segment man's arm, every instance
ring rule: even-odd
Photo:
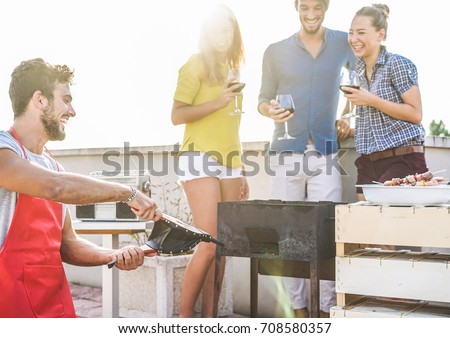
[[[259,113],[267,117],[269,117],[270,102],[262,102],[258,105],[258,109]]]
[[[262,68],[261,85],[258,99],[259,103],[257,108],[260,113],[264,116],[271,118],[269,111],[271,107],[270,101],[275,98],[276,88],[275,84],[277,79],[273,73],[274,65],[271,64],[271,59],[270,48],[267,48],[264,53],[262,63]]]
[[[7,149],[0,149],[0,185],[6,189],[15,192],[67,204],[89,204],[105,202],[115,202],[124,200],[131,195],[132,189],[128,186],[122,184],[95,179],[87,176],[71,173],[51,171],[20,157],[14,151]],[[153,200],[138,191],[137,196],[128,203],[128,204],[137,215],[145,219],[154,219],[157,207]]]
[[[100,247],[78,236],[75,232],[72,225],[70,214],[68,209],[65,217],[62,238],[62,242],[60,252],[63,261],[69,264],[80,266],[95,266],[107,264],[117,257],[116,267],[123,270],[132,270],[142,265],[144,260],[144,252],[139,246],[127,246],[118,250]]]
[[[270,47],[266,49],[263,58],[261,86],[259,96],[259,103],[257,109],[262,115],[272,119],[277,123],[282,123],[288,120],[294,116],[288,111],[280,107],[280,105],[275,100],[277,89],[276,83],[278,82],[277,76],[274,73],[275,65],[272,64],[271,50]]]

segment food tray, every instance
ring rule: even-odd
[[[433,205],[446,204],[450,203],[450,185],[422,186],[386,186],[374,184],[367,184],[365,185],[357,185],[357,187],[362,187],[365,198],[369,202],[377,204],[398,205]]]

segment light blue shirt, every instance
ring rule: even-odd
[[[306,49],[296,33],[286,39],[270,45],[264,53],[262,75],[262,82],[259,97],[259,104],[275,99],[277,94],[292,94],[295,106],[295,113],[288,123],[290,136],[295,136],[295,140],[278,140],[284,133],[284,125],[276,123],[270,150],[303,153],[310,135],[317,150],[324,155],[337,152],[337,144],[335,124],[339,99],[339,91],[340,75],[342,67],[350,68],[354,64],[355,58],[347,42],[347,33],[334,30],[326,29],[324,42],[318,55],[315,59]]]

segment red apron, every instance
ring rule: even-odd
[[[18,194],[18,198],[12,221],[0,254],[0,317],[43,317],[47,318],[64,317],[76,317],[74,306],[62,263],[60,252],[62,236],[62,204],[22,194]],[[23,147],[15,132],[11,129],[13,135],[20,144],[25,158],[27,158]]]

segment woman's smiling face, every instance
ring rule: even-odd
[[[207,35],[210,44],[215,51],[219,53],[225,53],[229,50],[233,43],[234,36],[234,32],[233,27],[229,19],[222,19],[210,26]]]
[[[357,57],[361,57],[366,58],[376,53],[377,55],[379,52],[381,43],[384,39],[385,35],[385,30],[383,29],[377,31],[373,25],[370,17],[366,16],[356,16],[352,22],[351,25],[348,36],[348,41],[354,53]]]

